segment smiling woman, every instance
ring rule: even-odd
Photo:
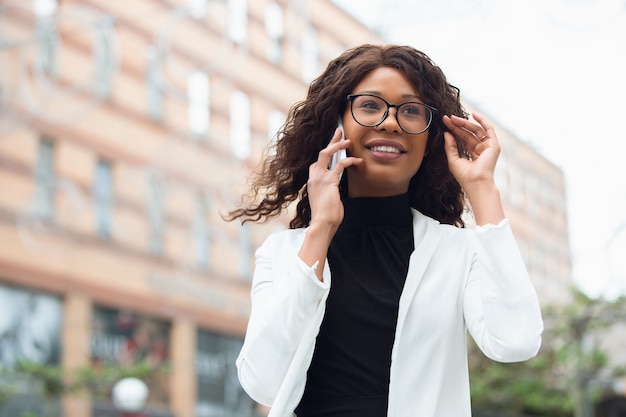
[[[298,201],[291,229],[271,235],[257,251],[252,290],[252,309],[246,337],[237,361],[240,383],[253,399],[271,407],[269,416],[328,417],[469,417],[471,413],[465,336],[468,330],[485,355],[496,361],[511,362],[532,358],[539,349],[543,327],[538,301],[504,213],[493,175],[500,149],[496,133],[487,120],[476,113],[469,121],[459,99],[459,90],[448,83],[443,73],[425,54],[410,47],[365,45],[343,52],[311,85],[306,99],[293,107],[251,188],[250,204],[230,212],[229,220],[262,221],[280,214],[290,202]],[[477,230],[463,228],[466,197],[473,209]],[[334,153],[345,149],[348,156],[329,169]],[[339,116],[344,130],[335,128]]]

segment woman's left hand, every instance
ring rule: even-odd
[[[497,159],[500,153],[500,147],[494,129],[483,116],[473,113],[473,117],[478,123],[456,116],[443,116],[443,122],[450,132],[444,132],[446,154],[450,171],[461,186],[467,192],[473,185],[482,184],[487,182],[494,183],[494,173]],[[455,138],[463,143],[470,157],[469,160],[460,156]]]

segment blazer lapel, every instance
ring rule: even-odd
[[[416,291],[423,277],[424,273],[432,258],[441,238],[441,233],[439,233],[435,221],[427,217],[413,209],[413,227],[415,248],[410,257],[408,271],[404,287],[400,299],[396,332],[396,340],[402,332],[406,317]]]

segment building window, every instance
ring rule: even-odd
[[[282,46],[284,35],[284,20],[282,7],[273,1],[266,6],[265,15],[265,29],[270,41],[268,52],[268,60],[273,63],[276,64],[280,63],[282,59]]]
[[[244,160],[249,157],[251,150],[251,137],[250,114],[250,106],[249,97],[243,92],[237,91],[231,96],[230,105],[230,111],[231,133],[230,138],[231,150],[238,159]]]
[[[223,335],[199,329],[196,338],[194,368],[196,375],[196,390],[198,394],[194,416],[199,417],[230,416],[248,416],[259,415],[255,410],[256,404],[250,399],[241,386],[237,377],[235,362],[243,344],[241,340],[231,336]]]
[[[208,218],[209,216],[209,205],[207,199],[204,195],[198,195],[196,202],[196,207],[193,226],[193,242],[195,258],[195,261],[198,267],[203,268],[207,268],[210,264],[210,234]]]
[[[195,135],[200,136],[204,136],[208,133],[210,124],[209,85],[209,79],[206,73],[197,71],[193,73],[188,77],[187,84],[188,108],[188,129]]]
[[[274,140],[277,136],[278,132],[285,122],[286,118],[285,114],[281,111],[277,110],[274,110],[269,113],[268,118],[268,140]]]
[[[51,16],[55,14],[58,8],[58,4],[57,0],[33,0],[33,9],[34,13],[38,16]]]
[[[94,33],[94,47],[93,51],[94,67],[94,89],[97,97],[105,100],[110,98],[112,89],[113,77],[116,63],[115,58],[114,46],[112,41],[114,29],[112,18],[106,18],[100,20]]]
[[[164,182],[160,176],[156,174],[150,174],[148,181],[148,186],[147,205],[149,228],[149,245],[151,253],[157,255],[163,254],[163,242],[165,223],[165,207],[164,209],[165,193]]]
[[[315,29],[308,24],[303,35],[301,48],[302,72],[303,80],[308,83],[312,81],[318,74],[318,50],[317,33]]]
[[[58,45],[58,30],[55,15],[57,11],[58,5],[56,0],[34,0],[33,5],[33,11],[37,17],[36,30],[36,35],[38,50],[38,61],[39,69],[45,74],[51,76],[56,74]]]
[[[11,372],[19,360],[44,365],[58,365],[60,361],[61,343],[61,330],[63,326],[63,302],[58,298],[47,294],[11,286],[0,282],[0,304],[2,308],[2,316],[0,330],[0,369],[2,373],[3,394],[9,393],[0,404],[0,415],[4,416],[33,415],[28,413],[19,413],[18,410],[36,409],[24,405],[37,405],[42,404],[44,399],[39,396],[40,391],[39,378],[31,380],[18,379],[11,381]],[[9,386],[11,390],[3,391]],[[34,415],[45,415],[41,412]]]
[[[112,226],[113,192],[112,168],[110,163],[100,158],[97,163],[93,187],[93,191],[95,207],[97,235],[107,238],[111,236]]]
[[[208,5],[208,0],[188,0],[188,11],[190,16],[195,19],[201,19],[205,17],[207,13]]]
[[[167,408],[170,379],[168,368],[171,349],[171,340],[172,326],[170,322],[124,309],[120,310],[98,306],[93,306],[91,328],[87,336],[91,351],[89,356],[93,367],[110,366],[114,369],[122,369],[142,364],[150,364],[151,375],[146,381],[150,387],[150,394],[147,400],[146,408],[153,409],[162,409]],[[115,381],[105,377],[101,382],[103,391],[110,391]],[[138,416],[141,414],[96,413],[95,415],[116,417],[124,415]],[[157,291],[166,291],[170,288],[165,283],[163,287],[158,287]],[[160,280],[156,278],[156,286]]]
[[[247,5],[246,0],[228,0],[228,11],[229,17],[228,30],[228,34],[231,41],[239,45],[247,45]]]
[[[54,216],[54,203],[56,178],[54,170],[54,143],[47,138],[41,138],[39,142],[37,161],[35,169],[35,183],[34,206],[34,212],[37,217],[48,220],[52,220]]]
[[[148,113],[149,117],[155,120],[162,120],[164,116],[164,102],[163,85],[162,62],[162,56],[160,50],[155,47],[150,47],[147,54],[148,61],[146,78],[147,88]]]
[[[271,152],[275,152],[273,147],[278,137],[279,131],[285,122],[286,118],[285,114],[278,110],[274,110],[269,113],[268,119],[268,140],[271,144],[270,148]]]

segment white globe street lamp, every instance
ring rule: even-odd
[[[129,378],[124,378],[115,383],[112,390],[112,400],[115,407],[123,413],[139,413],[145,406],[149,391],[147,385],[142,381],[136,378],[128,377]]]

